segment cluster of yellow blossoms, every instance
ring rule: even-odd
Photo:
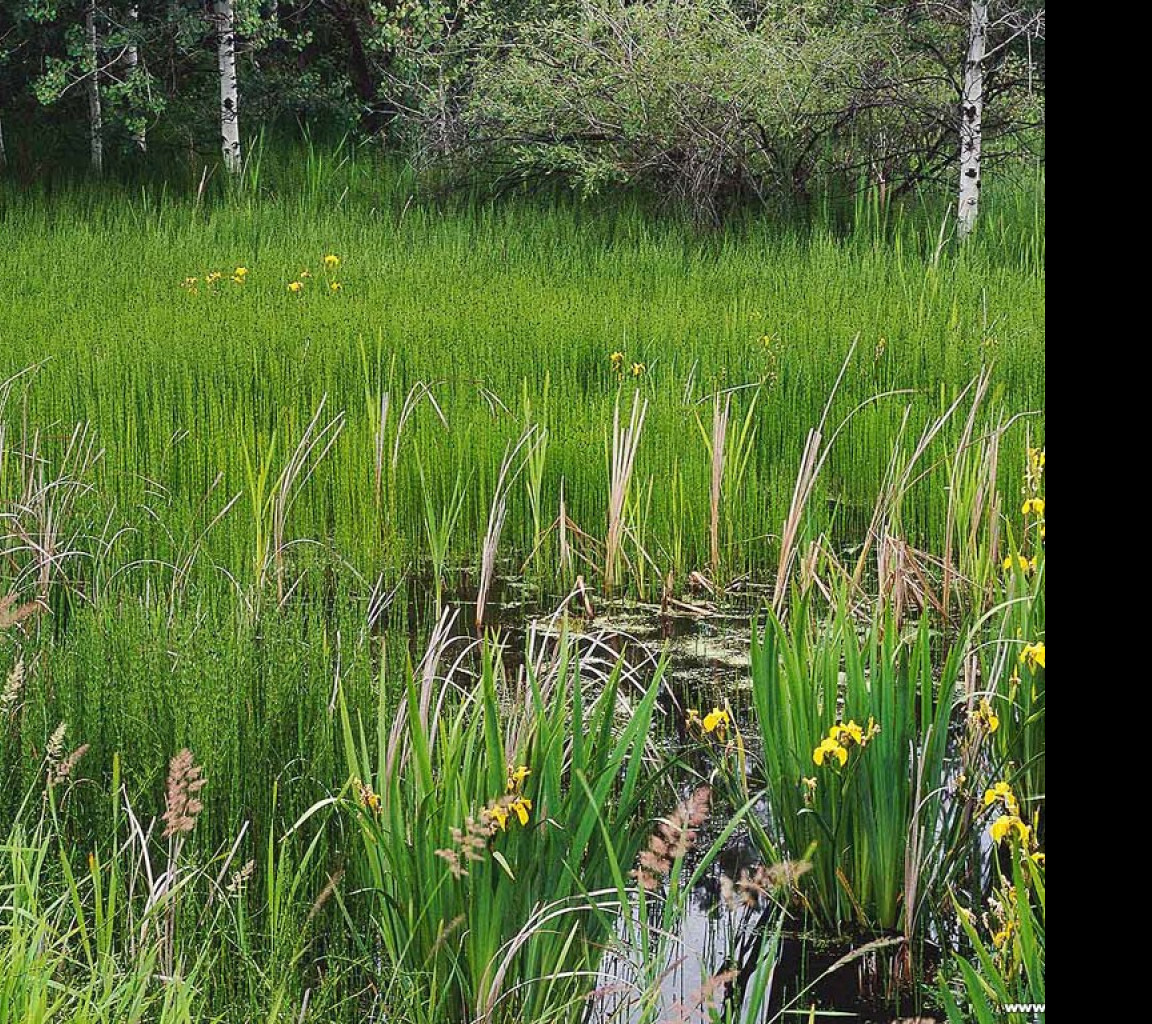
[[[731,716],[728,710],[713,707],[711,711],[701,719],[698,709],[688,709],[686,723],[689,729],[698,731],[704,734],[715,734],[719,740],[724,741],[732,722]]]
[[[970,713],[969,720],[975,726],[984,730],[989,735],[993,734],[999,729],[1000,721],[987,698],[981,698],[975,710]]]
[[[205,274],[203,280],[204,285],[211,287],[223,280],[226,275],[233,284],[244,285],[248,274],[248,268],[239,265],[228,275],[221,271],[212,271]],[[184,289],[194,294],[198,293],[200,279],[193,276],[185,278],[181,284]]]
[[[1041,641],[1033,644],[1027,644],[1022,651],[1019,657],[1019,661],[1033,671],[1038,667],[1045,668],[1045,644]]]
[[[528,798],[520,796],[512,799],[500,798],[490,803],[481,813],[482,819],[486,817],[491,821],[502,831],[506,831],[509,819],[514,815],[522,827],[527,825],[532,804]]]
[[[359,779],[355,779],[354,784],[356,791],[358,803],[363,807],[375,813],[379,812],[382,804],[380,796],[374,791],[370,785],[364,783]]]
[[[510,800],[500,801],[490,805],[490,812],[494,821],[501,830],[505,830],[509,816],[514,815],[522,827],[527,825],[532,804],[531,800],[524,796],[522,792],[523,783],[531,771],[527,766],[515,767],[509,764],[506,785],[506,793]]]
[[[490,801],[481,809],[477,818],[466,817],[463,829],[454,827],[450,830],[453,846],[435,850],[435,854],[446,862],[452,875],[457,878],[468,877],[467,863],[483,861],[490,841],[497,831],[506,831],[510,821],[515,820],[523,827],[528,824],[533,802],[521,793],[524,782],[531,773],[529,767],[508,765],[507,771],[506,792]]]
[[[1036,571],[1037,565],[1037,559],[1034,557],[1030,559],[1020,553],[1014,556],[1010,554],[1004,558],[1002,565],[1003,569],[1007,572],[1011,572],[1015,568],[1024,574],[1028,574]]]
[[[830,727],[828,735],[813,751],[813,761],[818,766],[835,761],[841,766],[847,763],[850,748],[854,746],[864,748],[881,729],[871,716],[865,729],[852,720],[846,723],[838,723]]]
[[[992,943],[995,949],[1001,951],[1005,950],[1013,936],[1018,930],[1018,921],[1019,913],[1017,892],[1014,886],[1007,886],[1002,890],[1003,900],[993,897],[990,904],[996,922],[995,929],[992,933]],[[990,932],[994,926],[989,925]]]
[[[1028,489],[1033,493],[1037,493],[1040,489],[1046,461],[1045,448],[1029,447],[1028,452],[1027,483]]]
[[[336,292],[342,289],[342,284],[334,278],[335,271],[339,268],[341,261],[337,255],[331,253],[324,256],[322,262],[325,281],[330,292]],[[304,291],[306,284],[313,276],[307,267],[298,272],[297,279],[287,285],[288,290],[294,294],[299,294]]]
[[[625,372],[625,356],[623,352],[619,351],[614,351],[609,357],[613,372],[619,377],[623,377]],[[646,365],[641,362],[632,362],[630,369],[631,376],[638,378],[646,372]]]
[[[1017,889],[1011,885],[1003,885],[988,901],[990,912],[983,913],[979,919],[970,909],[960,907],[960,913],[974,928],[980,919],[989,933],[995,956],[1002,969],[1006,966],[1004,960],[1011,955],[1011,941],[1020,929],[1019,921],[1020,911]],[[1043,855],[1036,855],[1042,860]]]
[[[1034,524],[1041,543],[1045,541],[1045,518],[1046,502],[1041,493],[1042,481],[1045,463],[1045,452],[1043,448],[1030,448],[1028,450],[1028,461],[1026,469],[1024,492],[1026,496],[1021,507],[1021,512],[1025,520],[1025,532]],[[1003,561],[1003,568],[1005,572],[1019,571],[1025,574],[1036,572],[1037,567],[1037,557],[1028,558],[1021,553],[1007,555]]]
[[[995,808],[1001,812],[992,823],[989,830],[990,837],[998,845],[1007,839],[1015,838],[1036,863],[1042,866],[1044,862],[1044,854],[1035,848],[1034,828],[1022,819],[1018,802],[1007,781],[999,781],[984,793],[984,805],[986,809]]]

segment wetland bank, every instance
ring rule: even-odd
[[[360,168],[304,199],[286,175],[257,195],[204,198],[114,185],[0,189],[0,683],[0,836],[0,1019],[108,1021],[603,1021],[853,1019],[985,1020],[1000,1002],[1042,1002],[1044,889],[1044,298],[1042,181],[1030,178],[985,196],[988,229],[961,246],[940,246],[936,209],[873,218],[865,201],[841,221],[790,226],[750,216],[722,231],[698,232],[631,202],[410,200],[401,180]]]

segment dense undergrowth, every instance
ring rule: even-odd
[[[957,250],[931,210],[856,208],[850,226],[746,223],[703,237],[633,206],[410,201],[403,185],[352,160],[313,175],[251,170],[248,193],[210,198],[63,188],[52,194],[0,191],[0,560],[0,848],[0,1020],[563,1020],[766,1019],[807,1005],[801,984],[771,975],[789,933],[839,935],[866,962],[884,944],[886,981],[958,1020],[1043,996],[1044,677],[1043,228],[1034,191],[990,197],[983,234]],[[748,694],[705,693],[691,710],[665,684],[675,665],[618,657],[612,610],[650,602],[653,615],[708,614],[740,601],[755,614]],[[709,878],[724,891],[710,912],[729,942],[675,1008],[666,988],[696,883]],[[741,836],[757,865],[726,876],[717,856]],[[960,950],[936,975],[922,970],[926,944]]]

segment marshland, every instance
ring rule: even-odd
[[[0,26],[0,1022],[557,1022],[1042,1021],[1045,984],[1045,240],[1042,5],[806,4],[789,13],[761,3],[410,4],[366,14],[354,5],[34,5],[10,2]],[[979,71],[989,78],[984,128],[968,116]],[[966,191],[975,137],[978,193]]]

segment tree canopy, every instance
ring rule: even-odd
[[[77,165],[209,157],[220,152],[221,126],[230,102],[238,104],[240,134],[268,125],[353,134],[457,179],[496,187],[556,179],[587,195],[611,187],[641,187],[712,220],[731,202],[801,203],[826,190],[872,186],[893,194],[952,174],[960,139],[971,3],[938,0],[581,0],[0,0],[0,159],[29,178]],[[1044,98],[1044,4],[990,2],[982,67],[983,160],[1041,150]],[[233,26],[236,95],[231,102],[221,91],[223,24]]]

